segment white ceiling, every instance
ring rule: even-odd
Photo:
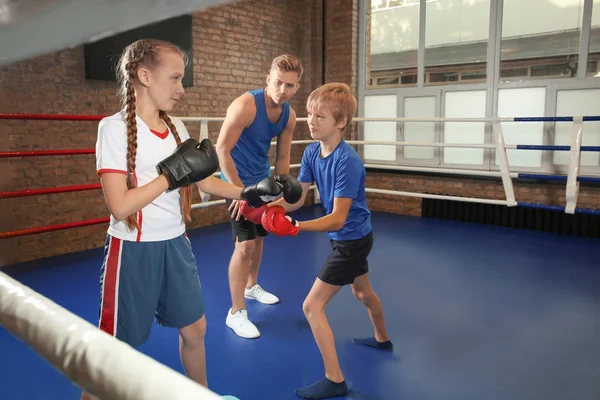
[[[181,15],[192,13],[207,7],[233,2],[230,0],[0,0],[0,66],[6,65],[46,53],[76,46],[154,22]]]

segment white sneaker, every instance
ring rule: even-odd
[[[245,309],[239,310],[234,314],[231,313],[232,309],[229,309],[228,314],[226,320],[226,325],[232,329],[238,336],[245,338],[256,338],[260,336],[260,333],[254,324],[248,319],[247,312]]]
[[[250,289],[245,288],[245,293],[244,295],[246,299],[253,299],[258,301],[264,304],[275,304],[279,302],[279,298],[274,295],[270,293],[265,291],[259,284],[256,284]]]

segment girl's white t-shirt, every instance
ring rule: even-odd
[[[155,241],[168,240],[179,236],[185,232],[185,224],[182,217],[179,190],[167,190],[138,212],[138,222],[140,229],[129,230],[124,221],[118,221],[112,214],[107,234],[123,240],[148,242]],[[174,135],[166,125],[163,132],[153,131],[137,116],[137,151],[134,177],[137,181],[137,186],[140,187],[149,183],[158,177],[157,164],[170,155],[176,150],[177,145]],[[123,117],[124,113],[120,112],[100,120],[96,148],[96,166],[98,174],[107,173],[119,173],[127,175],[127,127]],[[189,134],[183,123],[178,118],[170,117],[182,141],[189,139]]]

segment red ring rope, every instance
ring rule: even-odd
[[[5,198],[9,198],[30,196],[48,194],[80,191],[98,189],[102,188],[101,184],[87,184],[81,185],[68,186],[53,188],[47,188],[15,191],[0,192],[0,199]]]
[[[101,218],[97,219],[87,220],[60,224],[40,227],[21,230],[12,231],[0,233],[0,239],[22,236],[46,232],[56,231],[61,230],[104,223],[108,223],[110,220],[110,218]]]
[[[21,157],[44,156],[72,155],[90,154],[94,154],[96,149],[80,149],[78,150],[52,150],[30,151],[1,152],[0,153],[0,158],[12,158]]]
[[[100,115],[46,114],[16,113],[0,113],[0,120],[43,120],[66,121],[98,121],[105,117]],[[108,223],[110,218],[95,219],[19,230],[0,233],[0,239],[8,238],[61,230],[104,223]],[[8,192],[0,192],[0,198],[5,198],[25,196],[76,191],[97,189],[101,188],[101,184],[89,184],[87,185],[80,185],[57,188],[48,188]],[[0,158],[26,157],[35,156],[75,155],[82,154],[95,154],[95,149],[81,149],[79,150],[53,150],[14,152],[0,152]]]
[[[87,121],[99,121],[106,116],[94,115],[81,115],[59,114],[32,114],[24,113],[20,114],[14,113],[0,113],[0,120],[56,120]]]

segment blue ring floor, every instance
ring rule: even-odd
[[[352,338],[373,335],[366,311],[346,286],[325,309],[335,336],[342,369],[351,391],[346,399],[393,400],[600,400],[600,240],[587,238],[374,212],[372,219],[375,242],[370,258],[370,279],[383,304],[388,333],[396,348],[392,354],[355,345]],[[224,323],[230,304],[227,269],[233,246],[228,222],[188,232],[197,258],[205,298],[208,330],[206,339],[209,387],[218,393],[235,395],[242,400],[297,400],[294,390],[323,378],[322,360],[300,307],[330,249],[326,233],[302,233],[297,237],[268,237],[258,283],[281,298],[281,304],[268,306],[247,300],[249,315],[261,331],[263,337],[253,340],[238,338]],[[93,324],[97,324],[99,296],[98,281],[103,249],[97,249],[5,267],[3,271]],[[80,390],[4,329],[0,328],[0,370],[2,399],[79,399]],[[182,373],[176,330],[154,325],[149,341],[138,350]],[[310,206],[293,213],[300,220],[323,215],[319,206]]]

